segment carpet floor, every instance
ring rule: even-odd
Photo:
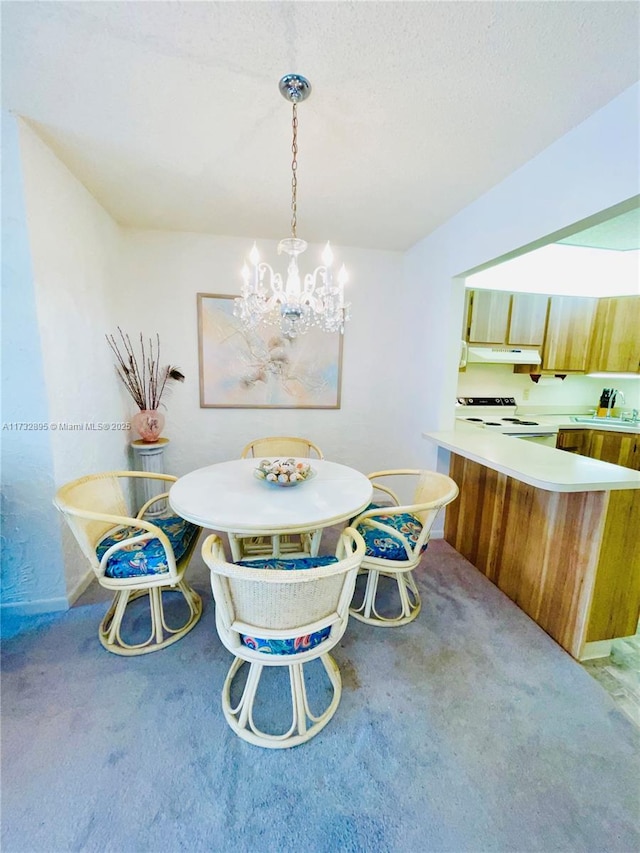
[[[247,744],[232,733],[221,714],[220,693],[231,658],[217,638],[207,571],[197,555],[188,576],[205,601],[202,619],[190,634],[161,652],[127,659],[107,653],[98,642],[97,629],[108,595],[95,583],[69,612],[4,622],[2,670],[2,852],[12,853],[232,851],[236,853],[322,853],[372,851],[478,853],[489,851],[583,851],[629,853],[640,849],[638,732],[599,684],[484,577],[443,541],[432,541],[417,574],[424,607],[417,621],[400,629],[376,629],[353,620],[333,654],[343,675],[343,696],[335,717],[315,739],[292,750],[264,750]],[[275,684],[265,706],[275,708],[278,698]]]

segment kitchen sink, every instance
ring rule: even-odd
[[[627,419],[619,417],[601,417],[579,416],[572,416],[571,420],[576,423],[580,423],[598,425],[624,426],[631,427],[640,427],[640,420]]]

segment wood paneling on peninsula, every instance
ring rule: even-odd
[[[585,643],[635,634],[640,608],[640,537],[632,535],[640,526],[640,490],[566,492],[546,491],[527,484],[457,454],[451,454],[450,475],[460,487],[460,497],[448,507],[445,522],[445,539],[471,562],[574,657],[579,658]]]

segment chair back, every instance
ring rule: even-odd
[[[300,458],[313,458],[324,459],[324,455],[320,448],[313,442],[305,438],[286,436],[273,436],[254,440],[246,445],[242,451],[241,458],[289,457]]]
[[[439,512],[456,498],[459,492],[457,484],[446,475],[428,471],[422,471],[419,476],[419,480],[414,497],[416,508],[413,513],[420,518],[423,528],[414,551],[420,551],[430,539],[432,529]]]
[[[335,643],[347,626],[349,604],[353,594],[357,572],[365,552],[364,541],[358,532],[348,527],[340,536],[336,553],[337,562],[322,566],[322,558],[306,558],[304,570],[277,570],[227,563],[221,540],[215,535],[209,536],[202,546],[202,557],[211,570],[212,591],[216,602],[216,622],[222,643],[234,653],[241,646],[240,634],[256,635],[270,639],[280,639],[309,634],[332,625],[331,639]],[[321,563],[313,568],[314,559]]]
[[[413,498],[413,504],[417,506],[428,505],[423,509],[417,510],[415,514],[419,516],[424,524],[433,515],[434,520],[439,510],[455,499],[458,494],[458,486],[451,478],[446,475],[431,471],[425,470],[418,472],[418,480]]]
[[[140,528],[142,539],[158,538],[165,552],[171,578],[177,573],[170,541],[162,530],[142,517],[136,517],[130,512],[122,485],[123,481],[139,478],[173,482],[178,478],[170,475],[133,471],[111,471],[88,475],[65,484],[58,490],[53,500],[54,506],[63,513],[66,521],[81,549],[99,578],[104,575],[104,568],[97,556],[96,546],[106,533],[118,527],[129,527]],[[102,560],[103,565],[112,550],[111,547]]]
[[[439,512],[456,498],[459,492],[457,484],[447,475],[427,470],[415,469],[396,469],[372,473],[369,476],[375,488],[388,494],[396,505],[383,510],[392,513],[398,512],[411,514],[419,518],[422,525],[422,529],[418,538],[410,549],[413,554],[419,555],[429,540],[433,525]],[[416,481],[410,503],[403,503],[395,492],[386,485],[377,482],[377,478],[410,476]],[[379,514],[380,510],[372,510],[363,512],[359,518]]]
[[[97,573],[100,564],[96,554],[96,543],[117,523],[110,517],[128,517],[130,514],[119,477],[112,472],[101,474],[94,474],[80,478],[61,487],[55,495],[54,504],[64,515],[67,522],[82,551]]]

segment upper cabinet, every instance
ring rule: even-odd
[[[596,372],[640,373],[640,296],[628,296],[597,298],[591,297],[557,296],[482,290],[467,291],[464,328],[465,337],[469,344],[540,348],[542,357],[541,365],[515,365],[515,372],[532,374],[549,373],[559,374]]]
[[[640,296],[605,297],[598,300],[588,362],[588,372],[640,372]]]
[[[507,343],[512,345],[531,346],[541,346],[544,340],[549,300],[549,296],[536,294],[514,293],[512,297],[510,322]]]
[[[468,343],[504,344],[507,336],[511,298],[511,294],[506,292],[482,290],[471,291],[469,304],[470,305]]]
[[[543,350],[542,363],[542,370],[561,372],[582,372],[586,370],[597,299],[587,297],[552,296],[550,300],[548,321]]]
[[[484,290],[475,290],[470,292],[468,303],[468,342],[472,344],[488,344],[522,346],[541,346],[543,341],[549,297],[535,294],[513,293]]]

